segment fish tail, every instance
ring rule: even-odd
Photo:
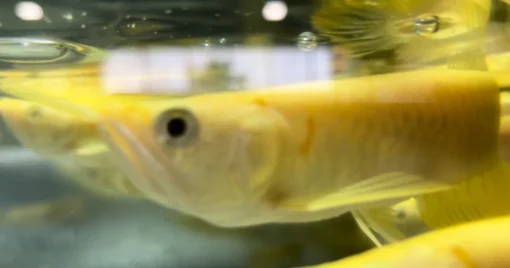
[[[434,229],[438,228],[442,228],[467,222],[510,214],[510,173],[510,166],[502,161],[499,161],[494,167],[479,175],[461,182],[457,187],[446,191],[427,194],[418,198],[417,199],[421,216],[425,224]]]
[[[398,18],[392,10],[390,5],[384,5],[384,0],[377,4],[366,4],[361,1],[355,3],[331,4],[324,4],[312,17],[312,22],[315,28],[322,34],[330,38],[333,43],[337,43],[348,52],[351,57],[358,58],[380,51],[391,50],[398,46],[402,41],[398,32]],[[400,8],[404,9],[409,0],[399,4]]]
[[[430,14],[436,14],[438,19],[436,32],[424,35],[420,35],[417,31],[417,37],[403,47],[399,54],[400,57],[408,62],[423,63],[427,63],[442,59],[447,59],[447,67],[450,69],[487,70],[487,65],[485,57],[486,34],[491,10],[491,0],[452,0],[448,1],[436,1],[437,5],[430,10]],[[415,22],[415,29],[418,27]]]

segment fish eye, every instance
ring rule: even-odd
[[[189,144],[197,138],[198,134],[198,123],[196,118],[192,113],[185,109],[172,109],[164,112],[160,115],[156,123],[156,132],[160,140],[166,144],[174,146],[184,146]]]
[[[26,113],[26,116],[30,119],[35,119],[39,118],[42,114],[42,110],[38,106],[34,105],[32,105],[27,109]]]

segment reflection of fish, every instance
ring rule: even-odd
[[[4,209],[0,210],[0,225],[18,226],[42,224],[40,222],[49,223],[53,223],[76,218],[83,216],[85,208],[85,200],[81,198],[68,197],[50,201],[16,206],[12,208]]]
[[[510,267],[510,258],[508,252],[510,245],[510,216],[490,219],[440,230],[409,239],[386,247],[375,249],[334,262],[313,266],[315,268],[340,268],[363,267],[419,268],[440,267],[474,267],[481,268]]]
[[[49,96],[61,98],[69,96],[73,96],[77,97],[104,94],[100,75],[101,71],[99,63],[93,64],[83,64],[76,66],[64,68],[46,69],[35,67],[11,70],[7,70],[0,72],[0,82],[3,92],[10,93],[9,88],[30,88],[30,91],[39,94],[45,94]]]
[[[139,76],[129,76],[131,75],[105,73],[103,69],[105,67],[99,63],[93,64],[83,64],[76,66],[65,66],[65,68],[46,69],[36,68],[26,68],[15,70],[0,72],[0,85],[1,91],[9,95],[23,99],[35,101],[32,96],[44,96],[58,100],[79,100],[83,102],[100,98],[104,98],[110,101],[126,101],[158,98],[158,96],[140,94],[118,95],[109,93],[123,92],[120,87],[131,81],[136,82],[142,82],[147,80],[159,78],[162,76],[168,77],[168,74],[157,73],[148,75],[142,74]]]
[[[64,174],[65,178],[75,182],[87,190],[103,196],[137,196],[141,195],[110,158],[109,148],[101,140],[97,131],[96,122],[55,109],[24,100],[3,98],[0,101],[0,111],[11,132],[21,143],[24,147],[50,160],[58,170]]]
[[[477,51],[483,43],[485,28],[490,14],[491,6],[491,0],[452,0],[448,1],[436,0],[389,0],[367,1],[345,0],[325,1],[321,8],[314,14],[312,21],[321,34],[329,36],[333,42],[337,43],[348,51],[351,56],[359,57],[377,52],[395,50],[400,62],[415,63],[428,63],[448,58],[460,52],[471,53],[475,47]]]
[[[317,220],[334,216],[351,210],[366,211],[367,215],[373,215],[370,207],[385,205],[417,195],[449,189],[459,183],[488,170],[500,171],[497,144],[499,117],[499,88],[491,76],[485,73],[472,71],[421,71],[289,86],[271,90],[207,95],[186,98],[113,105],[99,109],[103,116],[105,137],[137,186],[155,201],[221,226],[239,226],[273,222],[300,222]],[[500,173],[494,173],[495,178],[500,178]],[[432,224],[442,219],[431,219]]]

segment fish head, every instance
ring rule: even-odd
[[[219,226],[230,226],[251,225],[267,220],[268,209],[264,204],[264,194],[270,186],[277,166],[282,145],[282,131],[284,126],[278,114],[260,105],[233,99],[223,99],[204,95],[200,97],[178,98],[164,100],[123,103],[100,108],[101,119],[99,124],[103,138],[110,147],[117,161],[130,177],[134,184],[150,198],[163,205],[200,218]]]
[[[0,101],[0,112],[4,120],[12,133],[24,147],[42,156],[62,156],[71,153],[80,147],[85,136],[95,131],[95,124],[90,122],[85,121],[77,117],[51,107],[32,102],[19,99],[9,98],[2,98]]]

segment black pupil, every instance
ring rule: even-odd
[[[40,114],[40,113],[39,109],[33,109],[32,111],[31,109],[30,116],[34,117],[38,117]]]
[[[175,118],[170,120],[169,120],[167,124],[167,132],[171,138],[179,138],[185,135],[187,128],[186,122],[184,119],[180,118]]]

